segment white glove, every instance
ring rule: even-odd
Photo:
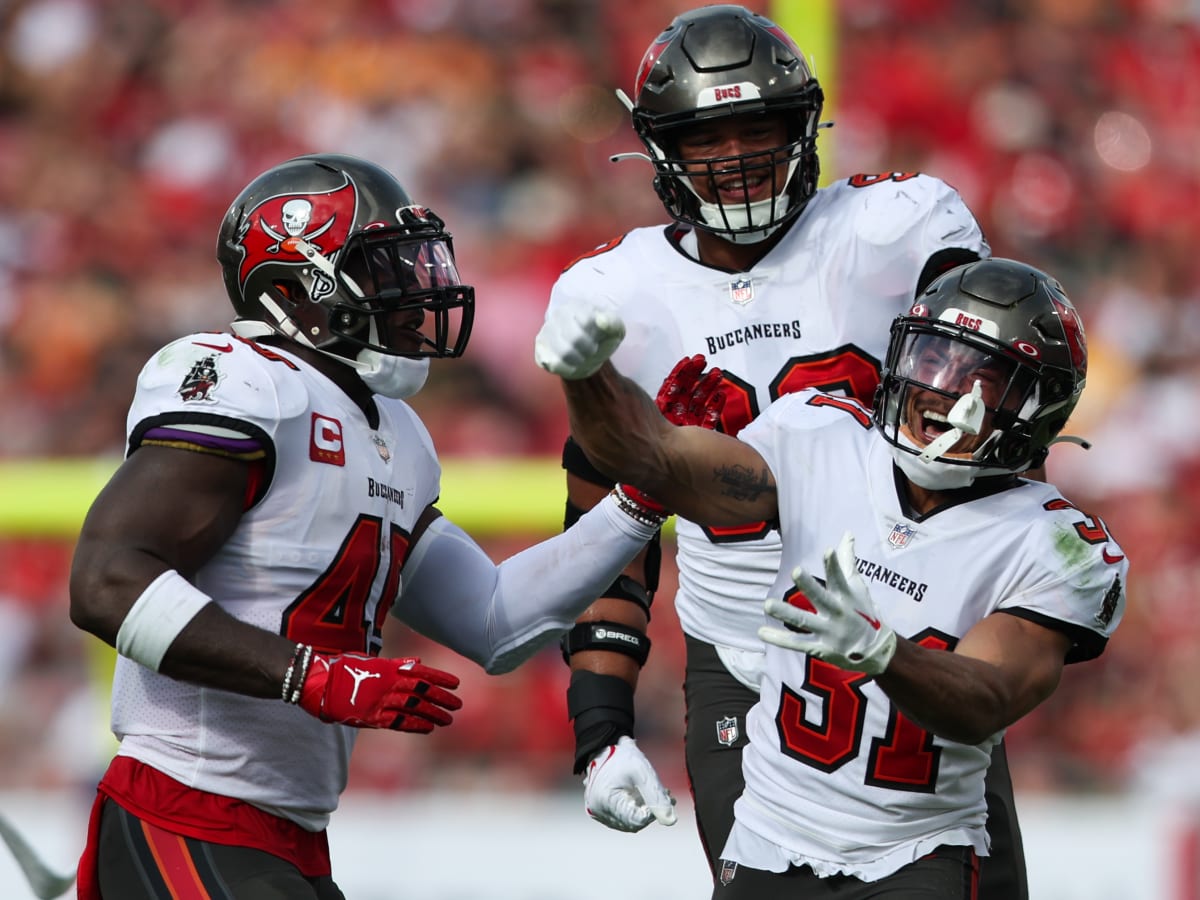
[[[559,304],[548,309],[544,322],[535,339],[535,361],[540,367],[567,380],[583,379],[596,372],[618,347],[625,335],[625,325],[616,313],[599,305],[580,309],[574,304]]]
[[[814,577],[798,567],[791,573],[794,583],[813,606],[812,610],[802,609],[783,600],[768,599],[763,606],[767,614],[800,632],[764,626],[757,632],[763,641],[787,649],[797,650],[829,662],[841,668],[876,675],[886,670],[895,652],[897,639],[894,631],[880,620],[865,581],[857,571],[853,536],[847,531],[836,550],[827,550],[824,556],[826,582],[824,586]]]
[[[622,736],[618,742],[603,749],[588,764],[584,777],[586,811],[593,819],[610,828],[626,832],[638,832],[655,820],[668,827],[676,822],[675,801],[659,779],[653,768],[632,737]]]

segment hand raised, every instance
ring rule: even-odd
[[[880,620],[866,583],[857,571],[853,537],[847,532],[837,548],[828,550],[824,557],[826,580],[825,585],[799,567],[793,573],[793,581],[812,607],[808,609],[770,597],[764,605],[766,613],[790,627],[786,629],[764,626],[759,629],[759,637],[766,642],[787,649],[798,650],[848,670],[877,674],[885,671],[895,652],[897,639],[894,631]]]
[[[656,397],[656,406],[669,421],[678,426],[697,426],[713,430],[718,429],[725,401],[722,370],[716,367],[704,371],[706,361],[704,355],[698,354],[680,360],[664,380]]]
[[[544,322],[535,339],[535,362],[542,368],[567,380],[583,379],[596,372],[618,347],[625,335],[625,324],[615,312],[600,304],[581,309],[566,304],[552,307],[548,310]]]

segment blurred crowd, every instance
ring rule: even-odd
[[[632,227],[665,220],[645,164],[609,162],[612,153],[640,149],[612,89],[629,89],[643,50],[674,14],[695,4],[676,0],[344,0],[328,4],[239,0],[0,0],[0,461],[33,457],[120,457],[133,378],[151,351],[179,333],[226,327],[231,315],[214,258],[216,228],[230,200],[253,175],[290,156],[321,149],[370,157],[392,169],[420,202],[438,210],[453,231],[461,272],[478,290],[478,316],[467,359],[434,364],[430,385],[414,399],[443,456],[556,456],[567,428],[558,384],[532,364],[532,343],[554,277],[575,256]],[[1088,391],[1068,430],[1094,445],[1055,447],[1049,475],[1083,511],[1103,518],[1132,559],[1129,614],[1102,660],[1067,672],[1058,694],[1009,734],[1018,790],[1200,790],[1188,750],[1200,743],[1200,617],[1191,614],[1200,588],[1200,36],[1200,5],[1191,0],[844,0],[836,3],[836,55],[814,64],[831,97],[821,144],[826,180],[860,172],[924,170],[955,185],[978,216],[996,254],[1019,258],[1057,274],[1083,314],[1091,351]],[[0,536],[0,784],[90,783],[110,746],[103,737],[103,655],[66,620],[67,543]],[[395,640],[464,675],[467,705],[455,726],[430,739],[365,734],[351,789],[445,783],[554,788],[571,780],[564,666],[553,651],[503,679],[471,672],[409,634]],[[682,643],[669,600],[675,572],[668,561],[650,632],[656,644],[639,693],[640,740],[673,787],[682,788]],[[783,21],[809,0],[746,3]],[[513,534],[495,541],[499,553],[533,539]]]

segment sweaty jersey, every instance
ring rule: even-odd
[[[1102,521],[1075,508],[1051,485],[1021,479],[1013,486],[917,516],[902,502],[890,450],[861,406],[845,399],[811,391],[783,398],[743,431],[740,438],[760,452],[776,478],[782,539],[782,566],[770,596],[792,598],[799,594],[789,575],[797,566],[823,574],[823,554],[848,531],[854,536],[858,571],[868,585],[880,618],[901,636],[933,648],[951,650],[971,627],[990,614],[1013,614],[1066,634],[1071,640],[1067,663],[1099,656],[1123,615],[1128,563]],[[809,865],[821,876],[842,872],[870,881],[887,875],[942,844],[969,845],[986,855],[984,780],[992,748],[1002,734],[973,747],[934,736],[900,714],[868,674],[847,671],[802,653],[767,645],[759,701],[747,717],[749,743],[742,758],[747,787],[735,806],[736,824],[723,856],[753,868],[779,872],[789,864]]]
[[[672,240],[673,227],[641,228],[578,259],[558,280],[551,295],[551,305],[609,298],[626,325],[626,337],[612,358],[617,369],[655,397],[664,378],[681,358],[700,353],[725,372],[724,432],[734,435],[779,396],[812,387],[872,401],[893,318],[910,309],[921,273],[932,255],[953,247],[988,257],[990,250],[976,222],[956,192],[942,181],[925,175],[890,173],[879,176],[856,176],[819,190],[779,243],[749,271],[733,273],[700,264]],[[678,616],[686,634],[721,647],[756,653],[763,647],[756,634],[763,600],[779,568],[779,536],[764,522],[736,528],[703,528],[682,519],[677,520]],[[753,688],[752,676],[734,671]]]
[[[128,419],[128,453],[154,443],[255,461],[260,476],[235,533],[193,581],[234,618],[327,652],[379,652],[382,623],[395,596],[417,518],[439,493],[440,467],[428,432],[405,402],[376,397],[380,425],[372,429],[361,409],[329,379],[287,351],[224,334],[206,333],[184,337],[164,347],[142,369]],[[122,755],[134,757],[190,787],[240,799],[315,831],[324,827],[345,785],[356,728],[325,723],[280,699],[258,699],[174,680],[119,656],[114,679],[112,721]]]

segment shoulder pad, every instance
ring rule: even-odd
[[[987,245],[977,222],[956,190],[938,178],[920,173],[885,173],[876,175],[856,175],[830,186],[838,209],[836,216],[848,218],[850,227],[860,240],[882,247],[906,240],[915,243],[922,260],[941,246],[971,247],[984,256]]]
[[[807,389],[791,394],[787,394],[772,402],[756,421],[768,417],[794,431],[814,430],[842,425],[868,429],[872,427],[871,410],[853,398],[826,393],[815,389]]]
[[[140,410],[138,418],[169,412],[192,412],[246,420],[273,433],[278,422],[300,415],[308,408],[308,388],[298,365],[290,359],[268,347],[224,333],[198,333],[179,338],[164,347],[147,362],[139,375],[131,419]]]

